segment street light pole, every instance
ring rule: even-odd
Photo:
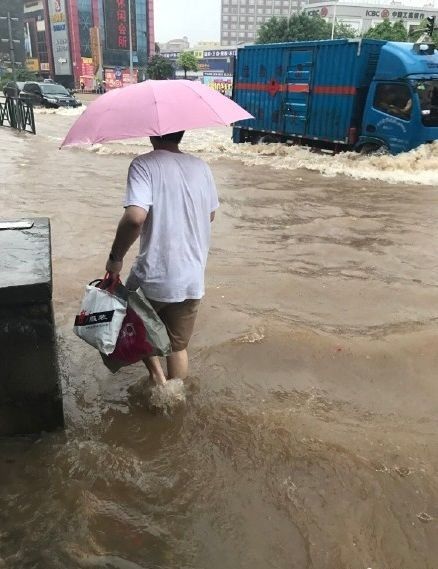
[[[131,0],[128,0],[128,8],[129,30],[129,41],[130,63],[130,84],[133,84],[133,56],[132,35],[132,29],[131,8]]]

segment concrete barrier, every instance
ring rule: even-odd
[[[58,371],[55,331],[52,304],[52,280],[50,223],[47,217],[8,223],[0,220],[0,435],[25,434],[53,430],[63,426],[63,412],[61,390]]]

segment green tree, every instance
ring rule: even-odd
[[[364,36],[365,38],[385,40],[389,41],[408,42],[408,34],[406,28],[401,20],[393,23],[393,25],[387,18],[383,21],[369,29]]]
[[[273,17],[261,26],[258,32],[257,44],[269,43],[331,39],[332,23],[325,20],[319,16],[309,16],[303,12],[293,15],[289,18],[281,18]],[[355,32],[350,26],[336,21],[334,32],[334,38],[355,38]]]
[[[423,34],[427,33],[426,25],[427,27],[427,21],[423,20],[421,24],[417,27],[416,27],[409,32],[409,39],[414,42]],[[438,29],[435,29],[432,35],[432,39],[435,44],[438,44]]]
[[[335,21],[334,38],[337,39],[352,39],[358,36],[357,35],[357,34],[354,28],[353,28],[349,25],[342,22]]]
[[[20,68],[16,70],[16,80],[19,82],[34,81],[38,80],[37,74],[28,70],[24,68]],[[13,76],[12,72],[7,72],[2,74],[0,80],[0,87],[2,88],[8,82],[13,80]]]
[[[161,80],[165,80],[170,78],[174,76],[174,67],[171,61],[164,57],[160,55],[155,55],[151,57],[146,68],[147,74],[150,79]]]
[[[196,72],[199,68],[198,61],[193,52],[184,52],[180,54],[180,55],[177,61],[177,65],[184,70],[184,77],[187,78],[187,72],[192,71]]]

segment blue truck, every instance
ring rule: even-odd
[[[237,143],[266,141],[293,142],[337,151],[354,149],[366,153],[382,150],[395,154],[409,150],[438,139],[438,52],[431,43],[402,43],[366,39],[362,40],[332,40],[256,45],[248,46],[238,50],[234,82],[233,99],[256,118],[239,122],[233,127],[233,141]]]

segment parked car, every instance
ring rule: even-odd
[[[3,89],[3,92],[5,96],[14,97],[18,97],[25,84],[25,82],[8,81],[10,82],[6,83]]]
[[[34,106],[41,105],[47,108],[72,107],[77,107],[83,105],[63,86],[56,83],[50,83],[26,82],[20,94],[20,98],[24,101],[31,102]]]

